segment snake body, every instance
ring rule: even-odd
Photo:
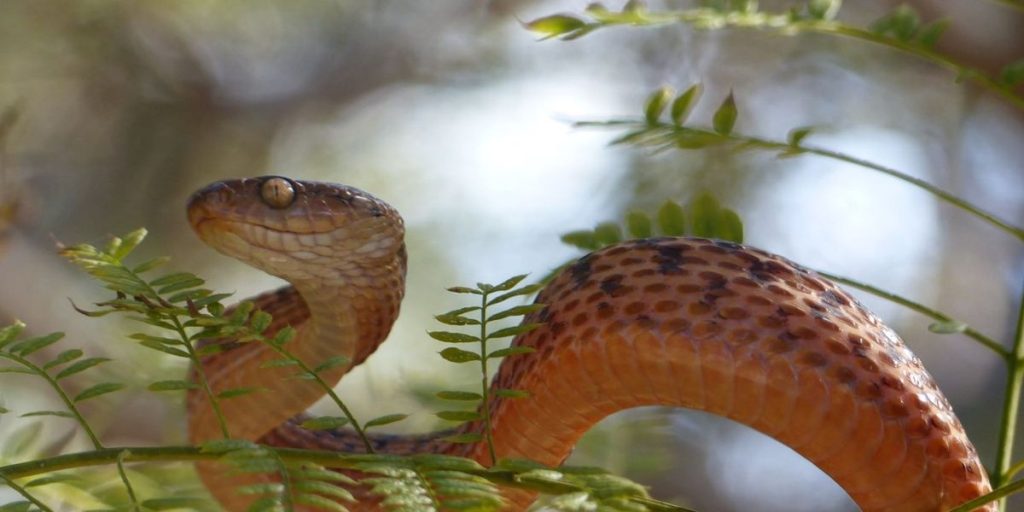
[[[490,413],[496,456],[529,458],[548,465],[560,465],[583,433],[608,414],[644,405],[680,406],[707,411],[748,425],[790,446],[833,478],[864,511],[943,511],[991,490],[986,473],[952,408],[922,364],[892,330],[831,282],[781,257],[738,244],[695,238],[657,238],[626,242],[594,252],[566,267],[536,298],[547,306],[524,319],[544,325],[517,337],[513,343],[536,351],[505,360],[491,385],[530,392],[530,398],[492,401]],[[339,185],[265,177],[218,182],[196,192],[189,202],[188,216],[199,237],[213,248],[290,282],[291,286],[255,297],[256,306],[273,314],[271,333],[289,324],[299,331],[289,347],[311,367],[339,353],[351,359],[351,365],[324,374],[333,383],[372,353],[388,334],[403,295],[406,263],[403,221],[393,208],[363,191]],[[288,378],[293,369],[260,367],[277,356],[261,345],[227,342],[227,350],[203,359],[203,367],[214,392],[240,387],[263,387],[267,390],[220,402],[232,436],[278,445],[362,451],[352,434],[344,430],[307,432],[294,419],[323,394],[312,382]],[[444,453],[470,457],[486,465],[492,463],[485,444],[448,444],[437,433],[417,436],[376,436],[375,449],[388,453]],[[210,405],[204,393],[191,391],[188,402],[190,438],[196,442],[222,437]],[[208,464],[199,466],[203,481],[228,510],[244,510],[245,498],[233,491],[230,476]],[[508,491],[513,509],[524,509],[534,497],[524,492]],[[465,425],[464,432],[481,432],[480,422]]]

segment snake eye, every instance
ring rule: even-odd
[[[291,182],[285,178],[273,177],[266,180],[261,184],[260,191],[261,197],[264,202],[272,208],[279,209],[289,206],[295,200],[295,189]]]

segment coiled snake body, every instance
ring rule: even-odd
[[[987,476],[951,407],[921,363],[892,330],[831,282],[778,256],[736,244],[696,238],[659,238],[626,242],[587,255],[562,271],[536,299],[547,306],[525,320],[544,324],[513,341],[536,351],[509,359],[500,368],[493,386],[530,391],[530,398],[493,401],[491,419],[497,457],[526,457],[550,465],[560,465],[583,432],[612,412],[644,405],[670,405],[703,410],[742,422],[790,446],[831,476],[864,511],[942,511],[990,491]],[[299,329],[290,349],[312,367],[340,353],[359,365],[388,334],[403,297],[406,260],[402,217],[387,204],[360,190],[339,185],[265,177],[218,182],[198,191],[189,202],[188,216],[199,237],[218,250],[290,282],[292,286],[256,297],[257,307],[274,314],[271,332],[289,324]],[[202,361],[214,392],[239,387],[263,387],[267,390],[220,402],[233,436],[272,444],[360,451],[350,432],[307,432],[292,419],[323,394],[313,383],[288,377],[293,370],[260,366],[277,357],[261,344],[231,344],[229,349]],[[435,435],[375,437],[376,449],[393,453],[433,452],[461,455],[491,464],[485,445],[449,444]],[[222,435],[205,394],[193,391],[188,399],[190,438],[196,443]],[[204,482],[228,510],[244,510],[245,497],[233,491],[231,479],[211,464],[199,465]],[[533,496],[512,490],[507,494],[516,509],[526,508]],[[326,371],[330,383],[339,380],[352,366]],[[470,423],[466,431],[480,431],[483,425]]]

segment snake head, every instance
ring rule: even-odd
[[[343,278],[346,274],[358,275],[361,270],[400,259],[404,267],[404,224],[399,214],[386,203],[359,189],[335,184],[294,180],[276,175],[214,182],[193,194],[186,207],[190,224],[202,240],[217,250],[284,279],[301,281]]]

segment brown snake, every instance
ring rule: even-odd
[[[502,363],[493,386],[530,391],[530,398],[491,402],[492,429],[497,457],[529,458],[551,466],[561,464],[582,434],[603,417],[620,410],[645,405],[681,406],[706,411],[746,424],[786,444],[825,471],[866,511],[943,511],[991,490],[976,452],[937,384],[896,334],[845,292],[816,274],[775,255],[736,244],[696,238],[659,238],[625,242],[585,256],[562,271],[536,299],[547,306],[525,320],[544,324],[513,341],[537,350]],[[403,220],[393,208],[363,191],[339,185],[265,177],[217,182],[195,193],[188,205],[189,220],[200,237],[215,249],[290,282],[292,286],[255,297],[256,306],[274,314],[270,332],[289,324],[299,331],[290,349],[311,367],[339,353],[358,365],[387,337],[403,296],[406,261]],[[268,390],[220,402],[232,436],[282,446],[362,451],[360,444],[348,430],[308,432],[292,420],[323,395],[314,383],[289,377],[293,369],[260,367],[277,356],[261,344],[229,344],[230,349],[206,358],[202,364],[214,391],[257,386]],[[435,435],[374,437],[375,450],[388,453],[444,453],[470,457],[486,465],[491,462],[484,444],[449,444]],[[190,438],[194,443],[222,436],[205,394],[193,390],[188,399]],[[228,510],[243,510],[247,498],[234,492],[232,480],[212,464],[199,465],[204,482]],[[524,509],[534,497],[526,492],[507,492],[515,510]],[[337,382],[352,366],[326,372],[330,383]],[[483,425],[474,422],[463,430],[479,432]]]

